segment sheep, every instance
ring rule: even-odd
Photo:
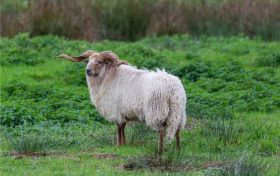
[[[176,144],[177,148],[180,148],[180,130],[185,126],[186,120],[186,115],[185,111],[186,105],[186,94],[183,86],[180,80],[176,77],[164,71],[159,70],[155,71],[142,70],[130,65],[126,62],[119,59],[115,53],[108,51],[101,52],[99,53],[92,50],[88,50],[79,56],[75,57],[63,54],[58,57],[67,59],[74,62],[79,62],[87,60],[86,74],[86,78],[92,104],[96,107],[97,111],[105,118],[109,121],[117,124],[117,145],[126,145],[124,128],[127,122],[132,121],[138,121],[143,122],[150,127],[158,132],[159,135],[158,150],[159,155],[163,152],[163,142],[164,132],[166,132],[166,137],[170,143],[176,135]]]

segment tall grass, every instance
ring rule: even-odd
[[[246,153],[244,153],[240,158],[220,171],[217,175],[222,176],[259,176],[266,175],[269,165],[265,162],[254,158]]]
[[[36,152],[46,152],[47,150],[50,146],[52,142],[51,140],[47,140],[41,136],[37,134],[27,134],[25,130],[24,130],[22,126],[20,126],[20,130],[19,134],[16,135],[16,134],[10,132],[6,129],[3,130],[3,134],[5,138],[8,142],[10,149],[16,154],[21,155],[30,154]]]
[[[135,40],[147,36],[168,35],[184,33],[189,33],[195,35],[236,35],[241,33],[250,36],[260,36],[264,39],[269,40],[280,40],[280,18],[279,14],[280,8],[280,1],[272,0],[217,0],[209,1],[177,0],[173,1],[163,0],[137,0],[133,1],[127,0],[84,0],[80,1],[68,0],[62,0],[58,1],[54,0],[28,0],[23,1],[15,0],[11,1],[5,0],[1,4],[1,36],[13,36],[20,32],[29,32],[34,35],[53,34],[65,36],[69,38],[84,39],[92,41],[102,39],[129,40]]]
[[[142,144],[146,142],[144,141],[151,140],[156,137],[157,134],[150,128],[144,124],[140,123],[136,123],[132,125],[131,126],[131,127],[126,128],[127,134],[127,138],[129,143],[132,144]]]

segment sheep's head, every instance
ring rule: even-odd
[[[115,53],[108,51],[100,52],[100,53],[90,50],[89,50],[78,56],[71,56],[64,54],[59,55],[58,57],[67,59],[68,60],[75,62],[83,62],[87,63],[86,72],[87,77],[96,78],[104,78],[105,75],[109,73],[113,73],[116,69],[119,66],[123,64],[128,64],[124,61],[121,61]]]

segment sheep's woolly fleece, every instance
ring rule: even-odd
[[[166,123],[166,136],[169,141],[173,139],[177,130],[183,128],[186,122],[186,115],[185,111],[186,103],[186,95],[182,84],[178,78],[163,71],[157,70],[156,72],[144,70],[141,70],[129,65],[120,65],[114,74],[112,75],[105,76],[102,81],[99,81],[87,76],[87,82],[92,102],[103,117],[104,117],[109,121],[121,124],[128,121],[139,121],[144,122],[153,129],[158,131],[159,129],[163,128],[163,124]]]

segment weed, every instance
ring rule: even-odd
[[[278,52],[270,52],[272,53],[267,53],[267,54],[260,57],[256,60],[256,64],[259,66],[275,67],[278,67],[280,64],[280,53]]]

